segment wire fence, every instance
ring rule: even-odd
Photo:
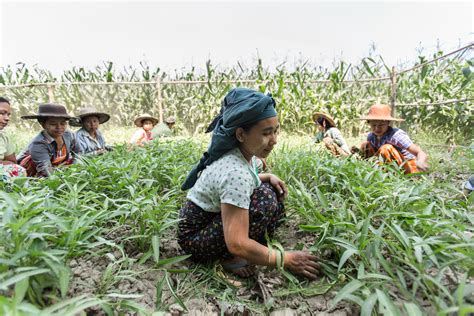
[[[98,88],[107,87],[111,88],[119,86],[139,87],[140,86],[149,87],[146,92],[148,100],[153,104],[153,107],[158,114],[161,122],[163,121],[166,110],[165,102],[175,102],[169,98],[169,94],[165,88],[174,86],[183,85],[188,87],[209,85],[213,79],[219,84],[228,85],[264,85],[275,84],[274,80],[247,79],[223,80],[216,80],[216,78],[208,78],[205,80],[165,80],[158,76],[153,79],[155,80],[141,81],[79,82],[39,82],[11,85],[0,85],[0,91],[18,91],[18,89],[35,88],[46,88],[47,99],[51,102],[55,101],[59,92],[56,90],[60,87],[96,87]],[[389,100],[394,116],[397,108],[409,108],[437,106],[459,103],[472,103],[474,98],[466,97],[458,99],[441,100],[428,103],[424,102],[401,103],[397,102],[397,95],[398,79],[403,75],[423,68],[430,64],[434,63],[457,54],[458,58],[473,48],[474,44],[472,42],[455,50],[427,61],[406,69],[397,70],[396,67],[392,67],[388,76],[382,76],[371,78],[351,78],[348,80],[341,80],[339,84],[370,84],[378,82],[385,82],[388,84]],[[305,83],[312,85],[323,85],[334,84],[333,80],[320,79],[322,80],[309,80]],[[286,85],[297,85],[300,81],[292,79],[293,80],[283,80],[282,83]],[[64,91],[61,91],[61,97],[65,99]]]

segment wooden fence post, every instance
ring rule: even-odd
[[[392,114],[393,117],[395,117],[396,113],[396,100],[397,94],[396,96],[397,90],[397,84],[396,69],[394,65],[390,74],[391,84],[391,91],[390,102]]]
[[[156,92],[157,104],[159,115],[159,120],[161,124],[163,121],[163,111],[161,87],[161,79],[159,75],[157,75],[156,78]]]
[[[46,86],[48,87],[48,100],[49,98],[48,102],[50,103],[54,103],[54,86],[50,85]]]

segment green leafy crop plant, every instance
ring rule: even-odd
[[[271,159],[275,162],[274,173],[291,175],[288,181],[290,189],[289,209],[295,209],[304,220],[301,229],[315,235],[315,245],[311,248],[338,271],[335,275],[332,269],[325,271],[334,280],[344,273],[351,282],[345,284],[333,301],[334,305],[341,300],[348,300],[360,305],[362,313],[368,315],[378,307],[378,312],[409,313],[413,309],[426,311],[427,306],[442,313],[443,310],[469,310],[468,298],[473,289],[466,277],[472,277],[474,263],[472,230],[473,224],[472,209],[465,199],[453,199],[458,193],[457,189],[447,186],[439,193],[433,196],[432,191],[437,185],[425,176],[407,177],[395,169],[387,173],[374,161],[367,163],[352,158],[337,159],[308,150],[285,148]],[[324,258],[325,253],[330,253],[329,258]],[[457,296],[453,294],[458,287]],[[468,289],[467,293],[458,292]]]
[[[474,221],[472,202],[452,182],[456,173],[468,169],[470,155],[460,151],[452,154],[453,161],[447,164],[437,162],[434,147],[427,146],[436,173],[448,175],[442,179],[429,174],[413,177],[405,176],[394,166],[379,167],[376,161],[362,161],[355,158],[337,159],[315,149],[308,136],[300,137],[283,133],[279,144],[268,160],[271,171],[286,181],[290,192],[286,205],[288,217],[297,223],[295,227],[283,226],[272,245],[283,245],[288,252],[286,237],[302,233],[311,243],[298,242],[294,249],[308,248],[319,256],[323,274],[321,280],[311,283],[287,273],[274,272],[282,277],[275,286],[274,298],[263,302],[254,296],[239,296],[242,289],[228,283],[217,266],[180,266],[187,257],[180,255],[167,255],[165,247],[175,235],[179,208],[185,200],[185,193],[178,188],[207,145],[207,139],[187,139],[180,137],[157,141],[144,148],[129,149],[126,145],[117,145],[114,151],[95,158],[88,157],[69,167],[58,169],[49,179],[32,179],[20,178],[0,183],[0,310],[6,313],[76,313],[93,308],[103,310],[109,314],[128,311],[145,315],[151,311],[135,301],[140,295],[121,291],[116,286],[123,281],[138,282],[148,271],[156,275],[156,311],[164,311],[173,303],[186,307],[188,299],[197,297],[240,311],[244,308],[252,313],[266,313],[281,305],[284,299],[303,298],[327,294],[330,289],[337,292],[331,303],[351,302],[358,305],[362,314],[388,313],[409,315],[458,313],[466,315],[472,311],[473,245]],[[71,260],[108,259],[93,293],[75,296],[70,292],[73,281],[78,277],[70,266]],[[244,289],[255,289],[261,280],[242,281]],[[137,264],[145,264],[146,272],[134,270]]]

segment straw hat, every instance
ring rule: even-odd
[[[390,106],[383,104],[375,104],[370,107],[368,115],[362,117],[358,119],[363,120],[370,120],[389,121],[404,121],[403,119],[395,118],[391,116],[391,110]]]
[[[175,124],[176,122],[176,120],[174,116],[169,116],[171,117],[167,117],[164,121],[165,123],[170,124]]]
[[[332,126],[336,127],[336,124],[333,118],[327,114],[322,112],[315,112],[312,117],[315,124],[320,124],[316,121],[321,117],[326,119]]]
[[[94,107],[91,106],[89,107],[80,108],[79,113],[75,118],[70,121],[70,125],[72,126],[76,126],[77,127],[82,126],[82,119],[89,116],[97,116],[99,120],[99,123],[102,124],[106,122],[110,119],[110,115],[107,114],[102,112],[97,111]]]
[[[65,107],[61,105],[46,103],[48,104],[41,104],[39,105],[38,114],[31,115],[21,116],[21,118],[26,119],[33,119],[44,118],[53,117],[64,118],[68,120],[72,118],[67,112]]]
[[[142,127],[143,124],[142,123],[143,120],[148,120],[152,121],[153,125],[155,125],[157,124],[159,120],[157,118],[153,117],[150,115],[145,113],[140,115],[134,120],[134,124],[138,127]]]

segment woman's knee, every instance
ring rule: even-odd
[[[276,189],[269,183],[264,182],[257,188],[255,189],[251,197],[251,203],[250,208],[254,207],[255,208],[259,208],[264,207],[266,208],[275,204],[277,204],[278,200],[278,195],[277,197]]]
[[[381,146],[378,151],[378,155],[383,157],[384,160],[389,161],[396,159],[396,153],[398,152],[396,148],[392,145],[390,144],[385,144]]]
[[[397,149],[392,145],[390,144],[386,144],[382,145],[379,149],[379,151],[380,153],[385,152],[389,152]]]

